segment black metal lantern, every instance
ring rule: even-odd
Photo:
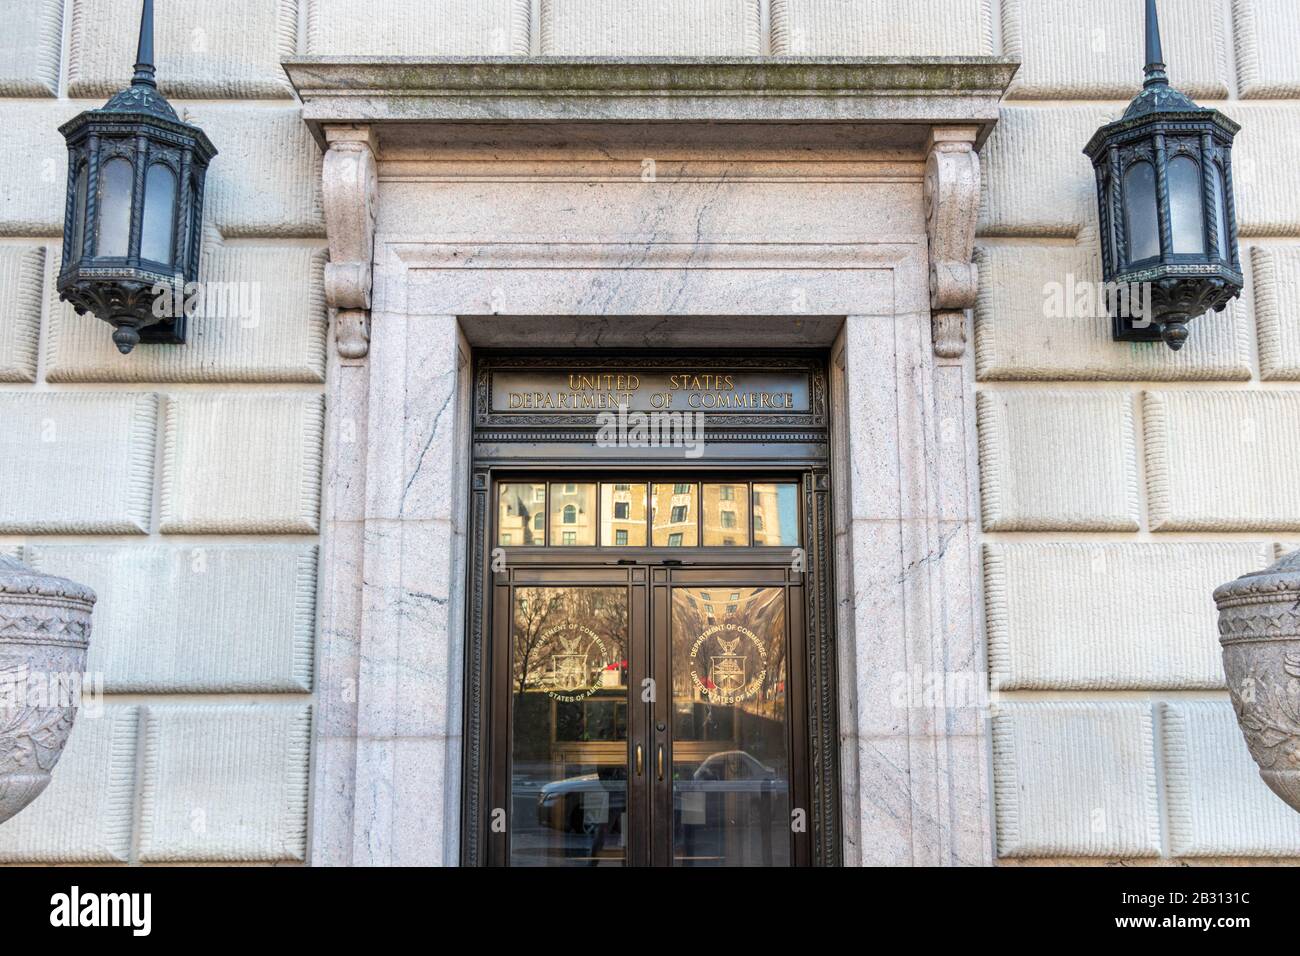
[[[1146,82],[1121,119],[1099,129],[1084,149],[1096,169],[1104,281],[1149,295],[1116,295],[1111,301],[1129,303],[1114,314],[1114,339],[1128,341],[1164,341],[1174,350],[1181,348],[1187,337],[1186,322],[1209,311],[1220,311],[1243,290],[1243,277],[1239,258],[1231,166],[1232,143],[1240,126],[1216,110],[1200,107],[1169,85],[1162,54],[1155,0],[1146,0]],[[1132,306],[1135,301],[1150,302],[1144,315]]]
[[[80,315],[90,311],[114,327],[113,340],[124,355],[141,342],[184,343],[186,333],[184,312],[176,305],[187,297],[175,293],[197,278],[201,251],[204,186],[208,165],[217,152],[202,130],[181,120],[157,88],[153,58],[153,0],[144,0],[137,61],[131,86],[112,97],[102,108],[81,113],[60,128],[70,150],[62,262],[57,287],[61,298],[71,303]]]

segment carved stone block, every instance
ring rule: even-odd
[[[1248,574],[1214,591],[1220,614],[1219,629],[1228,688],[1238,723],[1264,782],[1291,807],[1300,813],[1300,550],[1287,556],[1265,571]]]
[[[979,210],[980,184],[980,160],[973,146],[978,131],[973,128],[937,128],[933,131],[925,168],[924,191],[926,225],[930,248],[929,282],[934,354],[942,358],[960,358],[966,346],[965,311],[975,305],[978,283],[978,271],[973,261],[975,228]]]
[[[322,166],[323,198],[331,261],[326,265],[324,280],[326,302],[335,315],[336,342],[340,356],[346,359],[365,358],[369,348],[369,312],[371,304],[372,264],[378,192],[378,180],[376,158],[377,146],[371,131],[365,127],[337,126],[326,129],[328,147]]]
[[[94,592],[80,584],[34,571],[12,558],[0,556],[0,825],[24,808],[46,789],[72,730],[80,697],[80,678],[84,670],[91,629],[91,614],[96,598]]]

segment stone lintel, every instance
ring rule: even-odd
[[[303,104],[303,117],[324,148],[324,128],[331,124],[440,124],[450,122],[592,122],[863,123],[877,125],[974,126],[978,149],[997,121],[998,105],[1019,64],[1000,57],[857,58],[853,57],[583,57],[573,58],[469,57],[326,57],[289,58],[282,64]]]

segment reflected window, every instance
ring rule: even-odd
[[[551,544],[563,546],[594,546],[596,542],[596,516],[597,486],[593,483],[557,483],[550,486]]]
[[[696,547],[699,542],[698,516],[699,504],[698,486],[692,483],[657,484],[652,487],[651,503],[652,517],[652,544],[656,547]]]
[[[602,546],[624,547],[628,546],[643,547],[647,545],[647,484],[606,483],[601,485],[601,527],[600,542]]]
[[[749,486],[742,483],[720,484],[705,483],[702,490],[703,506],[703,545],[707,547],[714,546],[749,546],[750,511]]]
[[[773,546],[796,547],[800,544],[799,524],[798,485],[794,483],[754,483],[753,488],[753,510],[754,544],[760,546]]]
[[[545,522],[545,485],[530,483],[504,483],[498,486],[498,544],[502,546],[520,545],[527,546],[544,544],[543,537]]]

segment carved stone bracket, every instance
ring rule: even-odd
[[[973,260],[975,231],[980,199],[980,167],[975,145],[979,130],[975,127],[937,127],[932,130],[927,156],[924,185],[924,198],[930,253],[929,285],[930,289],[933,348],[936,355],[943,358],[958,358],[964,354],[966,342],[965,311],[975,305],[979,274]]]
[[[373,130],[369,126],[331,125],[324,128],[327,149],[323,162],[323,202],[331,261],[325,266],[324,287],[326,301],[334,316],[336,343],[340,356],[345,359],[360,359],[368,354],[372,279],[372,263],[378,195],[377,144]]]

